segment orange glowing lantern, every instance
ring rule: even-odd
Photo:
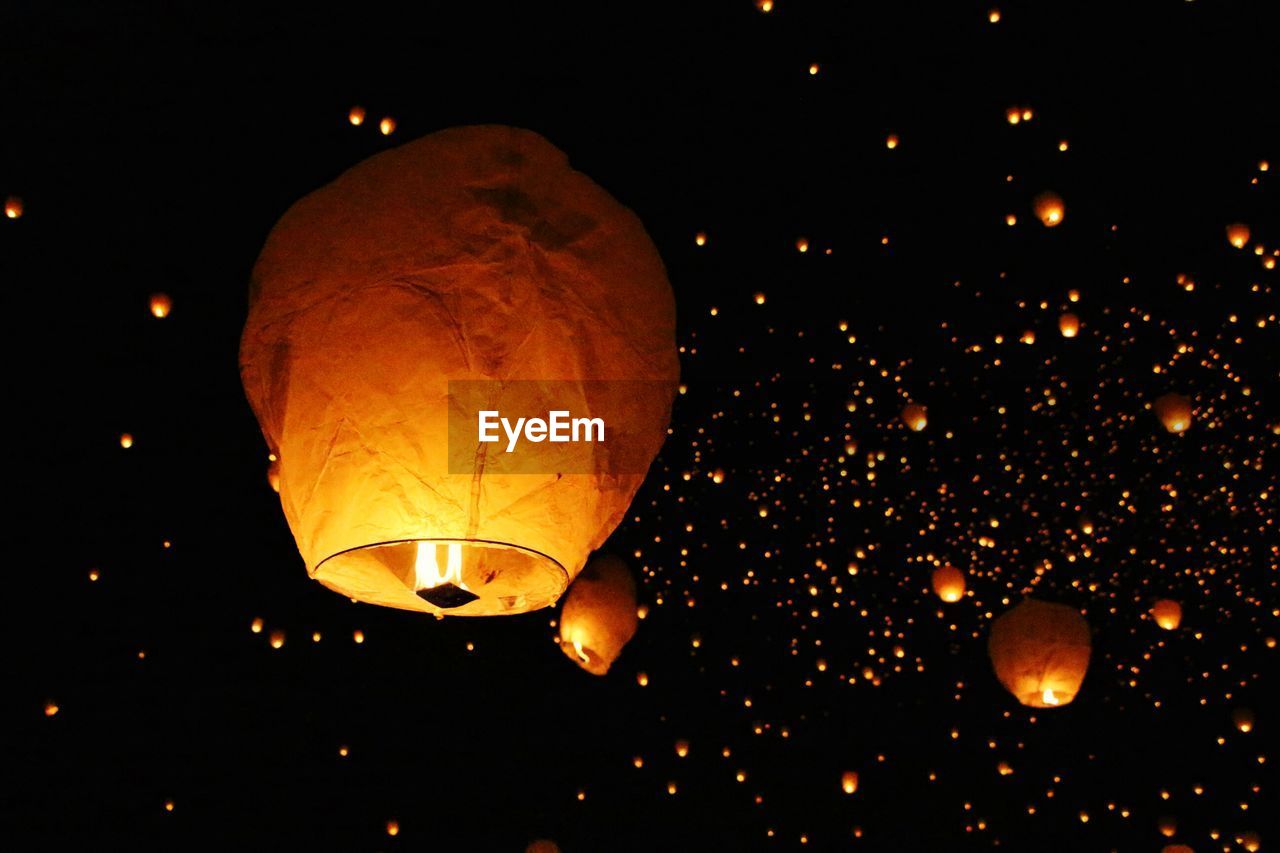
[[[1239,708],[1232,712],[1233,723],[1241,733],[1249,733],[1254,729],[1255,718],[1253,711],[1247,708]]]
[[[4,208],[5,216],[10,219],[18,219],[23,215],[24,209],[24,205],[22,199],[16,196],[8,196],[5,201]]]
[[[351,108],[348,114],[348,120],[352,126],[361,126],[366,118],[366,111],[362,106],[356,105]]]
[[[578,575],[565,599],[560,620],[560,645],[563,652],[585,670],[596,675],[605,675],[626,644],[634,635],[638,625],[635,582],[625,562],[615,556],[603,556],[595,559]]]
[[[841,777],[841,787],[845,794],[851,795],[858,790],[859,776],[857,772],[853,771],[845,771]]]
[[[948,603],[958,602],[964,596],[966,585],[964,573],[952,566],[944,565],[934,569],[932,576],[932,586],[934,591],[941,600]]]
[[[1046,191],[1037,195],[1033,201],[1033,207],[1035,214],[1046,227],[1055,227],[1061,223],[1065,214],[1065,207],[1062,198],[1054,192]]]
[[[525,853],[561,853],[561,849],[557,843],[553,841],[545,839],[531,841],[525,848]]]
[[[1073,313],[1068,312],[1061,315],[1059,319],[1059,328],[1061,335],[1065,338],[1074,338],[1078,335],[1080,327],[1080,322],[1078,316]]]
[[[913,431],[919,432],[925,429],[927,425],[927,411],[925,407],[914,403],[909,403],[902,408],[901,415],[901,419],[906,426]]]
[[[1182,617],[1182,608],[1178,602],[1167,599],[1160,599],[1155,602],[1150,611],[1152,616],[1159,627],[1165,630],[1175,630],[1180,626]]]
[[[310,576],[337,592],[368,603],[437,614],[484,615],[521,613],[553,604],[619,522],[663,441],[678,375],[672,294],[660,258],[639,220],[587,177],[571,169],[564,154],[532,131],[481,125],[446,130],[373,157],[295,204],[273,229],[254,269],[240,359],[243,384],[272,452],[278,455],[281,504]],[[480,409],[508,410],[527,401],[524,388],[552,383],[559,407],[590,413],[611,427],[607,442],[527,443],[517,453],[504,453],[505,444],[476,444],[476,418],[454,386],[486,389]]]
[[[1226,227],[1227,239],[1232,246],[1238,249],[1243,249],[1249,241],[1251,232],[1249,226],[1243,223],[1234,223]]]
[[[1076,696],[1087,672],[1091,650],[1089,625],[1076,609],[1067,605],[1028,598],[996,619],[990,629],[988,651],[997,677],[1003,686],[1023,705],[1036,708],[1050,708],[1068,705]]]
[[[172,301],[171,297],[161,291],[151,295],[149,303],[150,311],[153,316],[158,319],[166,318],[171,313],[172,307]]]
[[[1191,426],[1193,417],[1192,405],[1188,398],[1174,393],[1170,393],[1157,398],[1154,403],[1154,411],[1166,430],[1173,434],[1179,434],[1184,432]]]

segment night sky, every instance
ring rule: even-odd
[[[1272,3],[1210,0],[1129,3],[811,2],[424,4],[413,14],[378,6],[11,2],[0,13],[0,173],[7,541],[0,846],[7,850],[521,851],[540,838],[566,852],[760,850],[1238,851],[1280,844],[1275,791],[1280,561],[1280,80]],[[351,602],[310,580],[266,475],[268,449],[241,386],[237,358],[251,269],[270,229],[292,203],[371,155],[445,128],[486,122],[534,129],[641,219],[665,263],[677,304],[681,381],[667,441],[606,550],[628,560],[646,618],[606,677],[582,672],[556,647],[557,608],[509,617],[443,619]],[[1094,652],[1079,696],[1060,708],[1024,708],[996,680],[986,646],[992,621],[1027,596],[1072,605],[1088,620]],[[1168,433],[1152,404],[1172,392],[1191,401],[1191,428]],[[946,604],[930,588],[934,567],[963,571],[968,593]],[[1148,611],[1159,598],[1181,603],[1181,626],[1164,631]],[[1061,222],[1046,228],[1032,201],[1046,191],[1061,197]],[[927,407],[927,426],[907,428],[904,404]],[[171,298],[167,317],[153,316],[153,294]],[[1233,223],[1249,226],[1239,249],[1227,237]]]

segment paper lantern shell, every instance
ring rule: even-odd
[[[1155,413],[1167,431],[1174,434],[1179,434],[1186,431],[1192,425],[1193,415],[1193,409],[1190,400],[1184,396],[1178,394],[1170,393],[1157,398],[1153,405]]]
[[[533,132],[498,125],[449,129],[377,155],[296,203],[273,229],[252,273],[249,314],[241,341],[240,364],[246,393],[279,464],[281,505],[310,575],[333,590],[360,601],[423,612],[480,615],[519,613],[552,604],[620,521],[664,438],[679,371],[674,339],[674,302],[661,260],[638,219],[585,176],[571,169],[564,154]],[[492,383],[494,408],[501,411],[505,386],[518,380],[559,383],[575,410],[627,428],[601,444],[537,444],[533,448],[572,454],[565,467],[511,469],[512,454],[469,449],[462,468],[448,446],[453,383]],[[423,576],[441,572],[448,582],[424,587]],[[618,471],[619,455],[639,463]]]
[[[1159,627],[1166,630],[1175,630],[1180,626],[1182,617],[1182,607],[1178,602],[1168,599],[1161,599],[1154,602],[1150,610],[1151,615]]]
[[[623,560],[612,556],[604,556],[593,560],[574,582],[563,604],[560,622],[560,644],[563,652],[585,670],[596,675],[604,675],[636,632],[638,623],[635,582],[629,569]]]
[[[945,565],[934,569],[931,578],[933,590],[937,596],[945,602],[952,603],[959,601],[964,596],[966,585],[965,574],[953,566]]]
[[[988,651],[998,680],[1023,705],[1038,708],[1058,707],[1070,703],[1078,692],[1087,671],[1091,650],[1090,630],[1087,622],[1074,607],[1028,598],[996,619],[990,629]]]

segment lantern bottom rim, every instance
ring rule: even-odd
[[[370,543],[336,553],[320,561],[309,574],[326,587],[358,601],[437,615],[464,616],[514,615],[553,605],[567,587],[571,576],[561,563],[543,552],[512,543],[492,540],[439,537],[424,537]],[[451,595],[434,594],[448,589]]]

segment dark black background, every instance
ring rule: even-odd
[[[566,851],[794,848],[803,832],[814,849],[880,849],[1159,850],[1157,790],[1199,777],[1244,776],[1254,752],[1226,757],[1193,702],[1156,720],[1118,710],[1104,682],[1021,757],[1028,793],[997,793],[996,755],[981,742],[1011,708],[973,646],[930,676],[865,694],[800,687],[771,598],[748,591],[656,610],[611,676],[592,680],[559,655],[547,613],[483,622],[433,620],[349,603],[309,582],[264,475],[266,450],[239,386],[236,361],[250,268],[271,225],[293,201],[374,152],[447,126],[494,122],[536,129],[643,219],[668,265],[687,345],[715,304],[726,324],[701,336],[707,358],[684,366],[690,381],[762,377],[803,355],[794,333],[850,317],[886,356],[943,363],[940,320],[985,326],[986,316],[953,281],[1017,279],[1017,296],[1037,301],[1083,283],[1104,302],[1123,274],[1147,301],[1192,321],[1205,305],[1179,302],[1174,273],[1252,280],[1262,273],[1224,265],[1222,224],[1239,219],[1275,228],[1275,205],[1245,186],[1262,157],[1280,169],[1275,27],[1262,2],[1002,3],[998,26],[978,3],[819,3],[779,0],[770,15],[739,3],[421,4],[411,14],[371,4],[11,3],[0,14],[0,194],[23,197],[25,217],[0,223],[6,402],[5,696],[3,833],[7,849],[519,850],[534,837],[556,838]],[[627,553],[694,519],[729,544],[750,506],[648,504],[685,464],[686,448],[664,455],[614,546]],[[1178,812],[1198,846],[1238,811],[1235,790],[1219,788]],[[1030,196],[1048,187],[1067,198],[1068,220],[1059,230],[1002,226],[1008,212],[1030,222]],[[682,569],[669,557],[641,593],[649,601],[687,573],[734,580],[721,555]],[[1024,807],[1059,769],[1078,784],[1039,820],[1026,820]],[[755,696],[759,718],[796,730],[795,743],[751,737],[742,694]],[[1196,668],[1211,668],[1251,627],[1187,651]],[[1105,811],[1106,797],[1127,798],[1135,818],[1082,826],[1077,810]],[[248,630],[255,616],[290,633],[279,652]],[[993,831],[965,833],[968,799],[982,801]],[[952,725],[983,733],[967,753],[946,752]],[[922,625],[913,644],[947,655],[946,631]],[[173,316],[159,323],[146,310],[152,291],[174,296]],[[864,774],[856,800],[838,793],[838,773],[853,766]],[[1013,103],[1034,107],[1034,122],[1010,128],[1003,113]],[[676,411],[677,436],[706,415],[693,402]],[[905,611],[903,603],[869,577],[864,595]],[[757,448],[745,440],[721,462],[746,466]],[[1252,357],[1274,383],[1274,355],[1264,347]],[[940,788],[924,777],[944,765],[958,768]],[[962,703],[948,701],[957,677],[973,683]],[[810,531],[771,532],[783,550]],[[353,103],[369,110],[362,128],[345,121]],[[389,139],[375,130],[383,114],[399,122]],[[991,450],[1003,439],[976,435],[969,447]],[[674,758],[677,737],[693,742],[690,758]],[[750,305],[756,290],[769,293],[767,314]]]

